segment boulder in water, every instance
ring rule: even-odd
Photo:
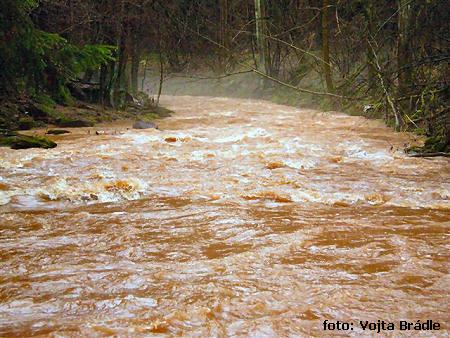
[[[95,124],[94,123],[93,121],[83,119],[71,118],[70,118],[63,117],[56,120],[55,124],[60,127],[64,127],[71,128],[69,127],[76,128],[87,127],[91,127]]]
[[[132,127],[135,129],[152,129],[150,128],[158,129],[158,127],[155,123],[151,122],[140,121],[136,121],[133,125]]]
[[[8,146],[14,149],[42,148],[47,149],[54,148],[58,145],[47,138],[38,136],[31,136],[14,133],[10,133],[6,135],[0,135],[0,146]]]
[[[60,135],[70,133],[70,131],[58,129],[52,129],[48,130],[46,134],[51,135]]]

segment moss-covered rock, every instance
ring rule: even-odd
[[[140,116],[141,120],[146,122],[150,122],[154,120],[159,118],[159,115],[155,113],[151,112],[152,113],[148,113],[141,115]]]
[[[52,129],[48,130],[46,134],[51,135],[60,135],[70,133],[70,131],[58,129]]]
[[[174,112],[166,108],[162,107],[158,107],[155,109],[155,113],[158,114],[159,118],[171,117],[170,116],[175,113]]]
[[[141,111],[139,115],[139,119],[143,121],[151,121],[156,119],[160,119],[171,116],[174,112],[166,108],[162,107],[152,107]]]
[[[85,127],[92,127],[94,124],[94,122],[86,119],[69,118],[65,117],[61,117],[55,121],[55,124],[60,127],[65,127],[70,128],[70,127],[74,128]]]
[[[14,149],[42,148],[48,149],[57,147],[57,144],[47,138],[38,136],[31,136],[23,135],[15,133],[8,133],[10,134],[0,135],[0,146],[8,146]]]

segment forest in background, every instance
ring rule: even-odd
[[[2,129],[18,128],[16,121],[27,119],[29,112],[36,115],[51,114],[51,108],[57,104],[70,106],[83,99],[114,109],[125,109],[131,97],[139,97],[146,70],[150,68],[160,71],[162,80],[165,73],[194,74],[207,71],[218,78],[247,73],[259,75],[261,89],[281,87],[300,94],[318,98],[335,109],[359,111],[367,116],[381,118],[398,131],[413,131],[428,137],[425,152],[448,152],[450,143],[449,106],[449,3],[445,0],[398,0],[394,1],[354,0],[250,0],[246,1],[228,0],[139,0],[3,0],[0,4],[0,101]],[[81,92],[87,89],[91,91],[85,98]]]

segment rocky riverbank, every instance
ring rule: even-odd
[[[51,129],[54,128],[73,128],[92,127],[100,123],[104,123],[122,120],[138,121],[144,123],[149,123],[155,120],[167,117],[172,115],[173,111],[160,106],[157,106],[151,102],[138,102],[130,104],[126,109],[118,110],[102,107],[101,105],[82,102],[77,102],[70,106],[66,106],[58,105],[49,98],[45,96],[41,96],[33,99],[24,99],[13,102],[5,102],[0,104],[0,146],[10,147],[14,149],[39,148],[53,148],[57,146],[52,137],[58,135],[70,132],[63,129]],[[32,130],[37,128],[44,129],[46,135],[25,135],[20,131]]]

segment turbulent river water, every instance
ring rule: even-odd
[[[445,328],[438,332],[421,332],[426,336],[447,336],[449,305],[450,161],[444,158],[422,159],[406,157],[399,149],[411,139],[410,135],[393,132],[379,122],[332,112],[326,113],[283,106],[261,101],[218,98],[166,96],[162,102],[178,114],[159,122],[160,130],[128,130],[130,123],[119,123],[96,127],[105,133],[95,136],[94,129],[74,129],[72,134],[55,137],[59,147],[49,150],[36,149],[16,151],[0,147],[0,336],[54,335],[59,336],[212,336],[291,337],[324,336],[323,320],[355,322],[354,331],[343,333],[358,336],[370,334],[355,324],[360,320],[413,321],[431,319]]]

